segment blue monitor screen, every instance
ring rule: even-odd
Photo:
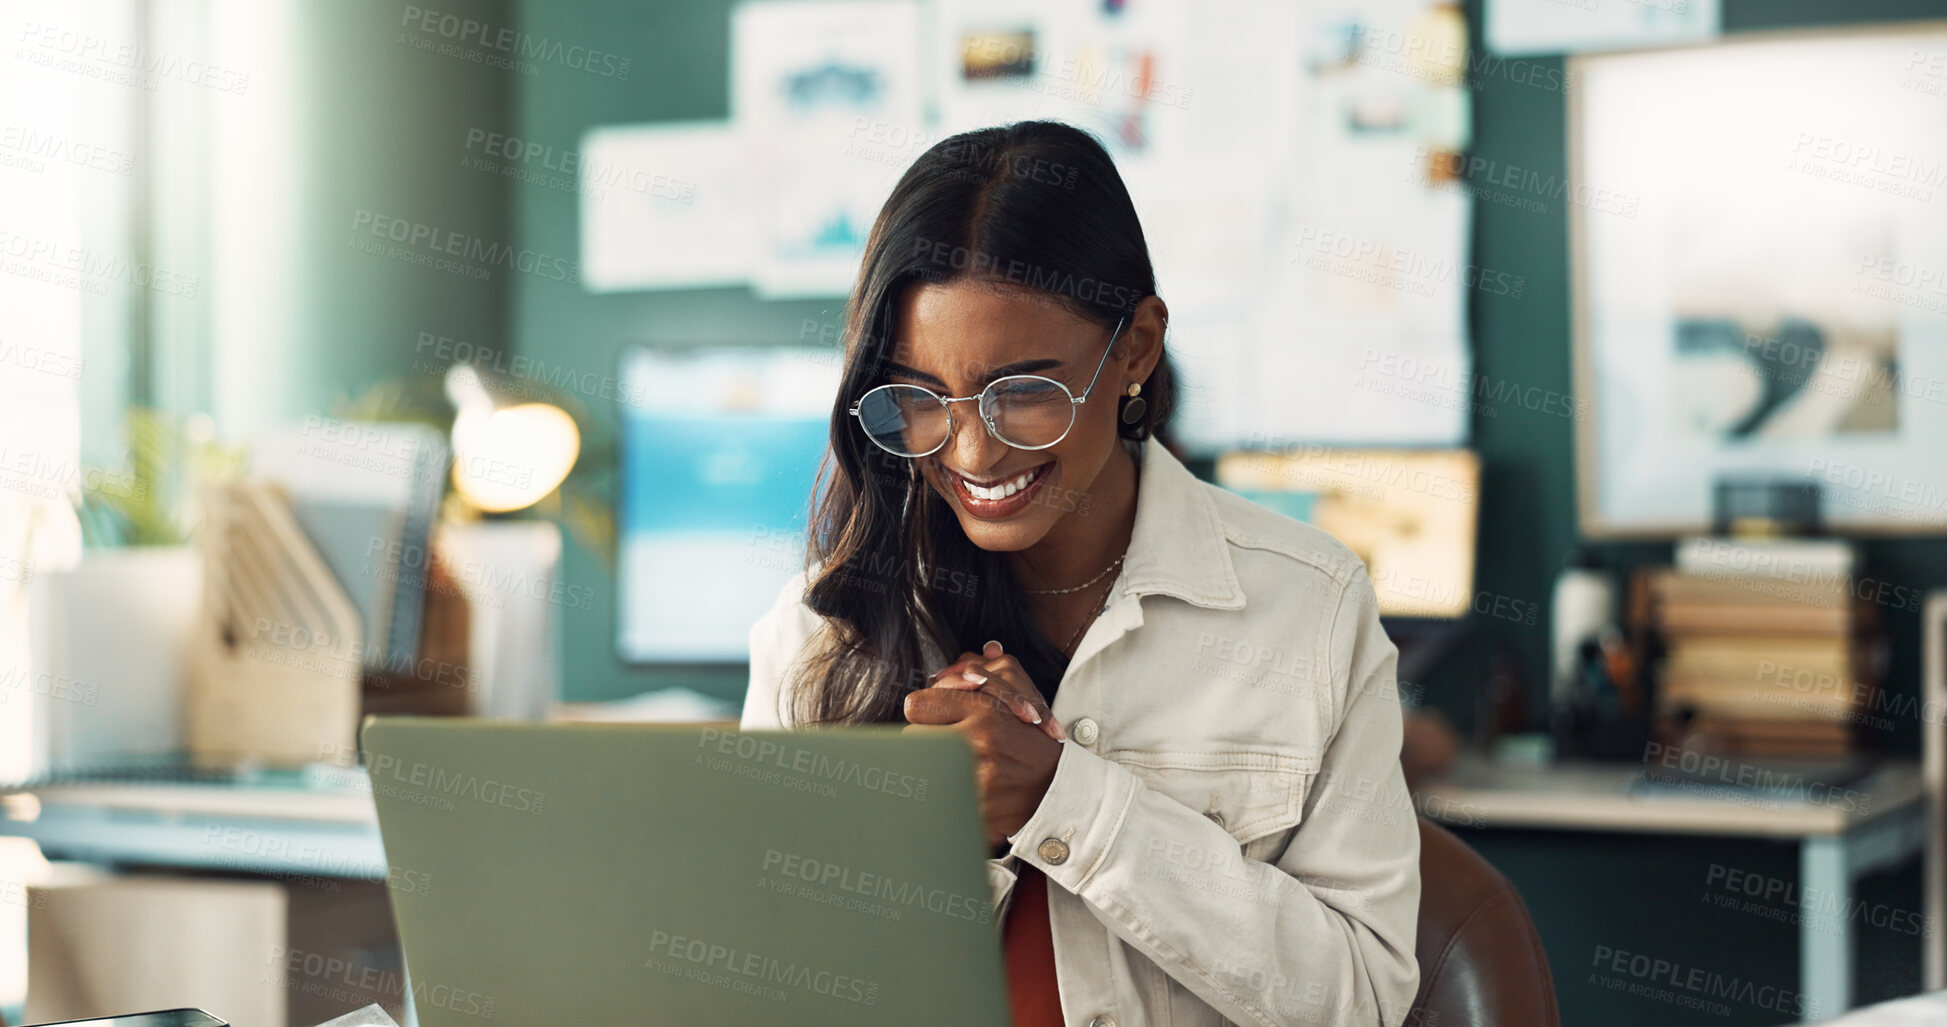
[[[640,662],[741,662],[748,657],[748,628],[772,605],[786,580],[803,568],[805,531],[815,477],[827,447],[828,419],[838,377],[837,355],[830,351],[750,348],[676,352],[636,349],[625,358],[623,379],[618,648],[624,659]]]

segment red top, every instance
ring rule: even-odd
[[[1013,1027],[1063,1027],[1048,910],[1047,883],[1044,873],[1022,861],[1003,928],[1003,943]]]

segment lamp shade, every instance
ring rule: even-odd
[[[554,491],[573,469],[579,454],[580,435],[573,418],[559,407],[545,402],[510,400],[494,394],[476,368],[461,364],[450,369],[446,377],[447,392],[458,410],[452,430],[454,487],[465,499],[482,510],[496,514],[528,508]]]

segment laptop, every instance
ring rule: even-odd
[[[726,1025],[1004,1027],[1009,1017],[970,752],[958,735],[869,728],[750,734],[728,725],[552,724],[385,717],[367,719],[362,736],[416,1015],[422,1027],[502,1023]]]

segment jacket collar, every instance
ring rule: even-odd
[[[1120,594],[1131,597],[1155,593],[1171,595],[1197,605],[1216,609],[1241,609],[1246,600],[1235,573],[1225,532],[1209,485],[1199,480],[1152,435],[1141,444],[1141,464],[1131,541],[1121,577]]]

